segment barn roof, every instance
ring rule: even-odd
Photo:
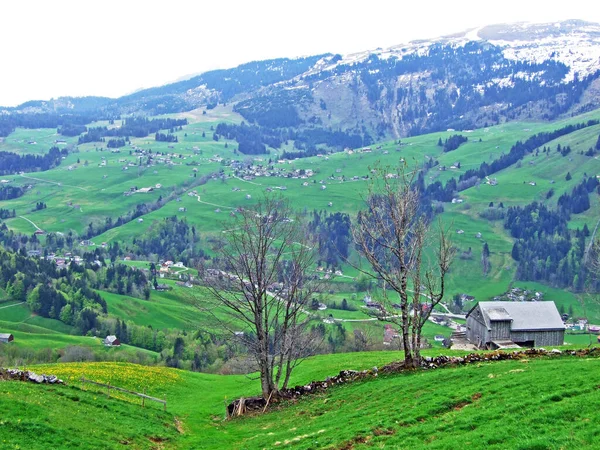
[[[488,308],[486,311],[488,318],[492,321],[501,321],[512,320],[512,318],[505,308],[499,306],[497,307]]]
[[[467,318],[475,308],[479,307],[483,314],[486,324],[489,329],[491,321],[499,321],[512,320],[511,331],[536,330],[564,330],[565,326],[557,309],[553,301],[528,302],[490,301],[488,302],[480,302],[467,314]]]

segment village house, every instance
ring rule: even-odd
[[[116,336],[112,335],[109,335],[111,336],[107,336],[103,341],[103,344],[108,347],[111,347],[120,346],[121,344],[119,340]]]
[[[480,302],[467,313],[467,339],[477,347],[494,349],[501,348],[555,346],[563,345],[564,339],[565,326],[553,301],[530,302],[490,301],[488,302]]]
[[[14,341],[14,337],[12,334],[4,333],[0,333],[0,343],[8,343]]]
[[[380,303],[373,301],[370,295],[366,295],[363,299],[363,301],[364,303],[367,308],[382,309]]]
[[[393,326],[390,324],[386,324],[384,328],[384,335],[383,344],[386,345],[391,345],[394,339],[398,339],[400,336],[397,330],[395,330]]]

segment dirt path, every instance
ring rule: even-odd
[[[13,305],[4,306],[0,307],[0,309],[3,309],[16,306],[26,303],[27,302],[19,302],[21,303],[11,304]]]
[[[27,218],[23,216],[18,216],[18,217],[23,219],[27,221],[33,225],[36,229],[37,230],[38,230],[42,231],[40,227],[37,226],[34,222]]]
[[[22,177],[28,179],[36,180],[37,181],[46,183],[53,184],[63,187],[69,187],[79,189],[83,191],[87,192],[88,190],[84,188],[76,186],[68,185],[61,183],[51,181],[32,177],[24,175],[19,175]]]
[[[219,208],[224,208],[232,210],[235,210],[235,208],[227,206],[220,205],[200,200],[200,196],[198,194],[197,199],[197,201],[200,203],[218,207]]]

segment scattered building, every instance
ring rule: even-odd
[[[531,347],[564,345],[564,338],[565,326],[553,301],[534,302],[521,302],[491,301],[489,302],[480,302],[467,313],[467,339],[479,348],[511,348],[519,346]]]
[[[363,299],[363,301],[366,307],[369,308],[380,309],[382,308],[380,304],[380,303],[373,301],[370,295],[366,295]]]
[[[105,346],[110,347],[120,346],[121,344],[119,340],[116,336],[112,335],[108,336],[103,340],[103,342]]]
[[[14,337],[12,334],[4,333],[0,333],[0,343],[8,343],[14,341]]]

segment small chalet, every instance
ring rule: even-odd
[[[480,348],[489,348],[494,349],[501,348],[554,346],[563,345],[564,339],[565,326],[553,301],[529,302],[490,301],[488,302],[480,302],[467,313],[467,339],[473,344]]]
[[[103,342],[105,346],[112,347],[116,346],[120,346],[121,344],[117,337],[113,335],[106,337]]]
[[[0,343],[8,343],[14,341],[14,336],[11,334],[4,333],[0,333]]]

